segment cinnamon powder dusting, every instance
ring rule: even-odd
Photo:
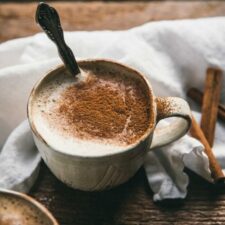
[[[146,91],[144,91],[143,84],[139,81],[122,77],[118,75],[99,75],[89,74],[87,81],[78,85],[79,84],[74,84],[66,88],[62,93],[60,97],[57,101],[57,106],[54,110],[54,114],[61,123],[55,126],[62,126],[65,133],[84,139],[103,139],[112,140],[122,144],[129,144],[133,143],[143,135],[150,125],[150,101]]]
[[[156,100],[157,106],[157,119],[159,120],[164,118],[165,116],[166,115],[172,114],[170,113],[174,110],[173,109],[171,102],[167,101],[165,98],[161,98],[159,96]]]

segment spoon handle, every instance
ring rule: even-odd
[[[70,72],[71,74],[76,75],[80,73],[80,70],[77,63],[74,55],[72,51],[66,44],[64,38],[63,32],[60,21],[59,16],[56,10],[52,7],[45,3],[40,3],[38,6],[36,13],[36,22],[40,25],[47,35],[56,45],[57,46],[60,57],[64,63],[66,67]]]

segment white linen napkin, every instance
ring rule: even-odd
[[[78,58],[109,58],[131,66],[144,73],[150,81],[157,96],[177,96],[185,98],[187,89],[192,86],[203,89],[206,69],[210,66],[216,66],[225,71],[225,17],[211,18],[191,20],[152,22],[129,30],[121,31],[70,32],[65,32],[65,39]],[[18,39],[6,42],[0,45],[0,147],[2,151],[0,155],[0,187],[4,187],[24,191],[28,191],[37,176],[38,167],[40,159],[34,146],[27,121],[14,130],[26,117],[26,105],[29,94],[35,82],[42,77],[49,70],[61,63],[55,46],[45,35],[41,33],[30,37]],[[154,201],[170,198],[183,198],[187,195],[188,176],[183,171],[185,166],[211,182],[208,159],[204,153],[202,145],[196,140],[187,135],[179,140],[165,147],[149,152],[144,165],[149,183],[154,193]],[[224,125],[217,123],[214,152],[222,165],[225,169],[225,156],[224,145],[225,141],[224,130]],[[222,103],[225,103],[225,79],[223,79]],[[196,112],[200,109],[195,106]],[[199,118],[199,113],[194,114]]]

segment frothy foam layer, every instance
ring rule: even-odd
[[[47,225],[52,224],[45,214],[37,209],[36,207],[31,205],[24,200],[10,195],[2,194],[0,192],[0,224],[3,225]]]
[[[151,118],[149,97],[146,88],[141,80],[115,70],[105,71],[98,67],[84,67],[83,69],[88,77],[81,82],[76,80],[68,74],[62,71],[45,81],[40,86],[35,99],[32,109],[33,122],[34,122],[36,129],[50,146],[56,149],[64,152],[85,155],[101,155],[107,152],[118,152],[137,142],[144,134],[150,125]]]

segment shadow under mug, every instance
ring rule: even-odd
[[[37,93],[49,77],[55,78],[66,69],[62,66],[61,66],[47,73],[34,87],[30,95],[28,102],[28,117],[35,143],[44,161],[55,176],[64,183],[73,188],[88,191],[94,191],[108,189],[116,186],[125,182],[132,177],[143,164],[146,154],[153,149],[157,151],[156,147],[161,147],[174,141],[186,134],[191,124],[191,114],[190,109],[186,101],[180,98],[174,97],[155,97],[149,82],[141,73],[129,67],[110,60],[100,59],[96,60],[87,60],[79,61],[78,64],[81,69],[85,66],[99,66],[107,71],[109,69],[117,70],[121,73],[137,77],[141,79],[148,91],[151,105],[151,111],[153,114],[153,126],[149,126],[144,135],[134,144],[127,147],[127,149],[114,153],[110,153],[106,151],[103,155],[97,156],[93,155],[89,156],[76,155],[76,150],[74,150],[74,154],[65,153],[62,149],[56,149],[50,146],[42,135],[37,130],[33,119],[32,110],[33,103],[35,102]],[[159,127],[156,126],[159,121],[169,117],[177,117],[174,121],[167,126]]]

